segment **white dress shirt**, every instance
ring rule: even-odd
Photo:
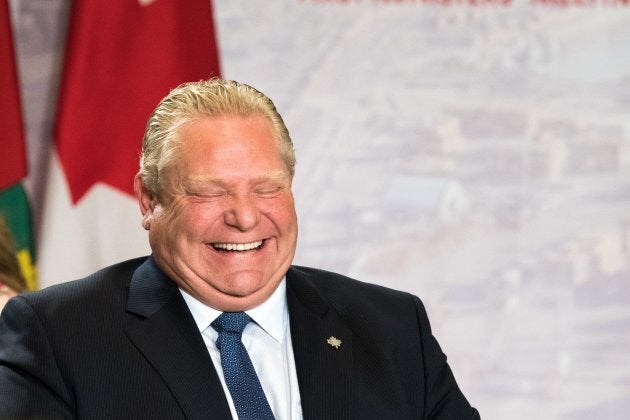
[[[289,325],[289,318],[286,297],[286,284],[284,279],[269,299],[259,306],[245,312],[255,321],[248,324],[242,334],[242,341],[250,357],[276,420],[298,420],[303,419]],[[219,350],[215,347],[218,334],[210,325],[222,312],[209,307],[180,289],[182,295],[197,324],[219,377],[228,401],[233,418],[238,419],[235,407],[224,379]]]

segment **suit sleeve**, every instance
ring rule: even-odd
[[[45,330],[38,316],[26,298],[19,296],[10,300],[5,307],[0,318],[0,419],[24,419],[28,418],[67,419],[73,418],[70,393],[59,370]]]
[[[431,328],[426,311],[420,299],[414,296],[421,337],[423,362],[425,370],[426,397],[425,395],[426,406],[424,410],[426,420],[479,420],[480,416],[476,409],[471,406],[459,388],[448,364],[446,356],[442,351],[437,341],[431,332]]]

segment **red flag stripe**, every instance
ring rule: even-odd
[[[220,73],[210,0],[158,0],[141,2],[126,0],[112,0],[105,2],[73,2],[56,131],[56,144],[62,165],[75,203],[97,182],[103,182],[129,194],[133,194],[132,179],[137,170],[142,136],[148,116],[158,101],[174,87],[182,82],[199,80]]]
[[[0,64],[0,110],[0,150],[2,154],[2,163],[0,167],[0,191],[16,183],[27,175],[27,162],[25,149],[18,80],[15,59],[10,15],[7,0],[0,0]]]

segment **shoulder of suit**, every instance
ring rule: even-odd
[[[324,270],[293,265],[287,274],[287,290],[292,292],[301,300],[305,302],[325,302],[325,306],[335,312],[358,332],[364,328],[369,330],[378,324],[380,330],[388,330],[387,334],[396,335],[404,329],[417,324],[419,317],[425,318],[422,303],[419,298],[407,292],[397,290],[379,285],[367,283],[336,273]],[[313,295],[319,296],[316,300]]]
[[[394,289],[384,286],[365,282],[337,273],[321,269],[302,266],[293,265],[286,276],[298,281],[307,281],[314,287],[326,294],[339,294],[348,295],[348,297],[362,297],[367,299],[373,298],[399,300],[400,299],[408,300],[415,297],[407,292]]]
[[[117,263],[99,270],[83,278],[66,281],[50,286],[38,291],[24,293],[24,295],[31,303],[43,303],[49,301],[56,301],[63,302],[85,300],[91,296],[95,298],[103,297],[109,293],[106,292],[118,289],[126,289],[135,270],[149,257],[145,256]]]

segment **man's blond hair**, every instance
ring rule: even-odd
[[[244,116],[261,115],[269,121],[274,132],[279,149],[290,175],[294,176],[295,166],[295,155],[292,141],[282,118],[269,98],[258,90],[248,85],[234,81],[213,78],[196,82],[185,83],[172,90],[158,105],[152,113],[147,123],[143,140],[139,172],[144,185],[152,193],[157,194],[161,193],[160,173],[173,163],[178,143],[183,140],[177,136],[182,126],[194,120],[208,116]]]

